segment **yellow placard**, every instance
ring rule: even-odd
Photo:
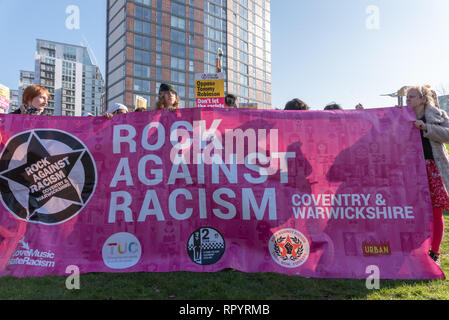
[[[256,103],[240,103],[239,106],[239,108],[250,109],[258,109],[258,104]]]
[[[135,109],[147,109],[147,99],[144,98],[140,96],[136,95],[135,98]]]
[[[0,97],[7,99],[9,102],[10,98],[10,92],[9,88],[5,86],[0,84]]]
[[[5,86],[0,84],[0,107],[3,114],[4,110],[8,110],[9,108],[10,96],[10,92],[9,88]]]
[[[222,73],[206,74],[195,74],[195,87],[196,107],[224,107],[225,92],[224,91],[224,74]]]

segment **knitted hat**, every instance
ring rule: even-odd
[[[119,103],[114,103],[114,104],[110,106],[111,107],[107,110],[108,111],[106,112],[111,114],[116,111],[121,109],[126,111],[127,112],[128,112],[128,108],[124,105]]]
[[[168,91],[172,91],[176,93],[176,91],[174,87],[170,84],[163,83],[160,85],[159,92],[159,93]]]

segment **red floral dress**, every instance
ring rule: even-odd
[[[441,208],[445,210],[449,210],[449,196],[444,186],[444,184],[436,166],[434,160],[426,159],[426,163],[427,175],[429,183],[432,205],[433,207],[437,207]]]

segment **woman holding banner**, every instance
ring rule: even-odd
[[[23,103],[16,111],[12,112],[12,114],[20,114],[41,115],[47,105],[50,98],[50,94],[47,89],[39,85],[31,84],[24,91],[22,95],[22,99]]]
[[[172,85],[163,83],[160,86],[159,90],[158,101],[157,101],[155,109],[159,110],[162,109],[168,109],[169,111],[173,111],[180,108],[179,97],[175,89]]]
[[[297,98],[295,98],[287,102],[284,108],[284,110],[308,110],[310,109],[308,105],[304,102],[301,100]]]
[[[447,191],[449,188],[449,156],[444,143],[449,143],[449,118],[446,112],[439,109],[431,90],[424,86],[417,86],[415,87],[410,87],[407,92],[407,106],[412,107],[416,115],[415,126],[420,130],[431,196],[433,212],[433,233],[431,247],[429,254],[434,261],[439,265],[440,263],[440,246],[443,238],[444,226],[443,210],[449,210],[449,196]]]
[[[125,105],[118,103],[114,103],[107,111],[104,116],[109,119],[113,118],[115,115],[124,114],[128,113],[129,111],[128,107],[125,106]]]

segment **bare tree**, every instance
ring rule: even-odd
[[[449,86],[448,84],[440,83],[436,88],[435,90],[438,95],[438,96],[442,96],[449,95]]]

